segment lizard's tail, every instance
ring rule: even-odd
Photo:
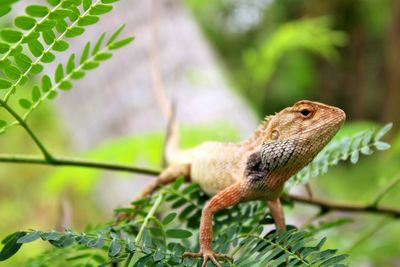
[[[166,91],[160,72],[159,60],[158,25],[158,1],[154,0],[151,3],[151,44],[149,52],[150,64],[150,71],[153,91],[158,105],[163,114],[168,121],[167,126],[166,137],[164,142],[164,146],[162,158],[162,167],[166,167],[167,163],[170,163],[179,150],[178,145],[178,128],[175,115],[175,100],[169,101]]]
[[[179,131],[178,124],[176,120],[176,108],[175,101],[171,101],[170,111],[168,115],[168,120],[165,139],[164,144],[163,162],[162,163],[163,167],[167,167],[167,163],[171,163],[173,160],[174,156],[178,153],[179,153]]]

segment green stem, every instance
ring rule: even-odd
[[[27,164],[52,165],[59,166],[70,166],[100,169],[138,173],[148,175],[152,175],[156,176],[160,173],[158,171],[140,168],[124,164],[108,162],[91,160],[69,157],[52,156],[52,161],[50,162],[40,156],[34,155],[18,155],[4,154],[0,154],[0,162],[14,163]]]
[[[151,219],[154,215],[159,206],[162,204],[164,198],[164,194],[161,192],[157,197],[152,207],[146,217],[140,229],[136,238],[135,239],[135,244],[136,246],[140,245],[140,242],[142,238],[144,230]],[[134,265],[133,254],[132,257],[129,258],[129,262],[127,266],[130,267]]]
[[[16,120],[23,127],[33,140],[41,151],[45,158],[47,162],[52,163],[53,159],[52,155],[50,153],[45,147],[42,143],[33,132],[32,130],[22,118],[7,104],[4,100],[0,99],[0,105],[4,107]]]
[[[376,207],[384,196],[397,185],[400,181],[400,175],[399,175],[396,177],[387,184],[377,195],[371,205],[372,207]]]

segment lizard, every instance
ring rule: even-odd
[[[248,139],[239,143],[205,142],[191,149],[183,150],[178,149],[178,137],[176,121],[172,122],[170,137],[165,147],[167,160],[169,164],[151,184],[146,187],[139,197],[143,198],[149,195],[159,187],[172,182],[181,176],[185,177],[185,181],[197,183],[205,193],[211,197],[202,210],[199,235],[200,252],[185,252],[182,257],[203,257],[202,267],[205,267],[208,261],[212,261],[216,266],[220,267],[219,258],[233,260],[228,255],[218,254],[212,250],[212,238],[213,234],[212,223],[213,215],[217,212],[244,201],[263,200],[267,202],[268,207],[277,229],[285,229],[285,220],[279,197],[286,181],[309,163],[333,137],[341,127],[346,117],[345,112],[339,108],[320,103],[307,100],[297,101],[293,106],[284,109],[274,115],[265,117],[263,121]]]

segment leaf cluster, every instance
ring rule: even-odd
[[[65,253],[58,257],[48,257],[42,256],[32,261],[38,264],[33,266],[52,266],[52,261],[57,262],[62,259],[68,262],[68,266],[100,266],[106,266],[111,263],[123,263],[127,266],[199,266],[201,260],[189,258],[182,259],[182,255],[186,250],[196,251],[200,248],[197,239],[197,232],[201,210],[206,198],[197,185],[191,184],[186,187],[182,186],[184,179],[178,179],[175,183],[165,187],[150,198],[138,200],[132,203],[136,207],[115,210],[130,216],[135,216],[135,220],[127,220],[79,233],[68,230],[62,232],[33,230],[25,232],[18,232],[3,240],[4,246],[0,254],[2,261],[16,253],[22,244],[28,243],[40,239],[47,241],[55,248],[53,250],[64,249]],[[263,225],[272,223],[269,215],[265,213],[266,207],[263,202],[248,202],[236,206],[217,214],[214,219],[214,227],[218,229],[213,246],[218,253],[229,253],[237,259],[232,263],[224,262],[224,266],[283,266],[344,266],[340,264],[347,256],[336,254],[336,250],[322,249],[325,239],[314,241],[310,233],[293,229],[288,231],[277,231],[262,238]],[[51,255],[56,253],[51,250],[43,255]],[[160,212],[168,205],[167,213]]]
[[[14,115],[15,121],[10,121],[0,118],[0,133],[4,132],[7,128],[25,122],[30,114],[34,110],[46,99],[54,99],[60,91],[70,90],[73,86],[73,80],[81,79],[89,71],[98,67],[100,63],[112,57],[112,51],[124,46],[132,41],[133,37],[118,39],[119,35],[123,29],[123,26],[118,29],[106,40],[104,32],[94,44],[87,42],[78,60],[75,54],[71,53],[66,62],[60,62],[53,74],[42,74],[45,65],[57,60],[58,53],[66,51],[70,46],[70,40],[83,34],[87,27],[97,23],[102,15],[110,12],[113,8],[112,4],[119,0],[48,0],[49,5],[28,5],[25,9],[25,15],[16,17],[13,22],[15,28],[3,28],[0,32],[0,86],[1,106],[9,106],[8,110]],[[15,112],[16,107],[7,103],[19,87],[23,86],[33,77],[39,75],[39,83],[31,87],[30,97],[23,97],[18,100],[19,105],[25,112],[21,114]],[[19,121],[15,116],[19,116],[23,118]]]
[[[316,157],[312,162],[291,178],[287,184],[288,187],[292,186],[297,183],[306,183],[311,178],[327,173],[329,168],[336,165],[341,161],[345,161],[349,159],[351,163],[355,164],[358,162],[360,154],[365,155],[372,155],[375,150],[386,150],[390,148],[391,145],[381,140],[392,127],[392,123],[387,124],[377,131],[373,129],[365,130],[357,133],[351,136],[346,136],[338,140],[334,140],[327,145]]]

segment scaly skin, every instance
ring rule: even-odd
[[[176,151],[169,159],[171,165],[161,173],[157,180],[142,193],[141,197],[151,194],[158,186],[174,181],[177,177],[182,176],[198,184],[208,195],[213,196],[203,209],[200,227],[200,253],[185,252],[184,256],[203,257],[203,267],[210,260],[217,266],[221,266],[218,262],[218,258],[231,259],[226,255],[216,254],[212,248],[212,217],[214,213],[243,201],[256,200],[266,200],[277,228],[285,228],[285,222],[283,212],[280,205],[279,196],[286,181],[310,162],[332,138],[340,128],[345,119],[345,114],[341,109],[316,102],[304,100],[296,103],[291,107],[286,108],[273,116],[267,117],[248,140],[238,144],[209,142],[204,143],[192,149],[184,151]]]

